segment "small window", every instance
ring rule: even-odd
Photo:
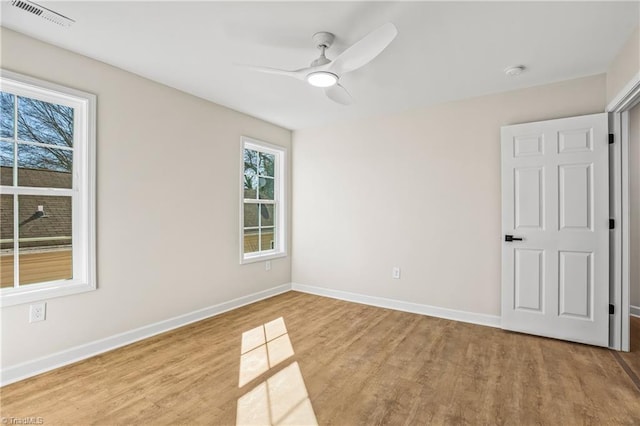
[[[95,274],[94,166],[95,160],[95,96],[10,72],[1,69],[0,81],[0,300],[3,307],[96,289]]]
[[[241,207],[240,212],[241,234],[241,263],[245,263],[279,257],[286,255],[285,220],[285,181],[286,149],[252,139],[243,137],[242,142]]]

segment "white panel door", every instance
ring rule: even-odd
[[[501,127],[502,157],[502,327],[510,330],[608,347],[609,335],[609,234],[608,123],[606,114],[592,115]]]

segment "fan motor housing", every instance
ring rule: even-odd
[[[335,37],[332,33],[326,32],[316,32],[312,37],[312,38],[316,45],[319,49],[323,47],[328,48],[331,46],[335,38]]]

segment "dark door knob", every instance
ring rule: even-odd
[[[516,237],[515,237],[511,235],[505,235],[505,241],[507,242],[518,241],[522,241],[523,239],[524,238]]]

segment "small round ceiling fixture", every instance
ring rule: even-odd
[[[322,71],[312,72],[312,73],[308,74],[306,78],[308,83],[316,87],[320,87],[324,88],[333,86],[337,83],[338,79],[337,75],[330,72]]]
[[[513,77],[520,75],[526,68],[521,65],[517,65],[519,66],[515,66],[507,67],[504,71],[506,75]]]

